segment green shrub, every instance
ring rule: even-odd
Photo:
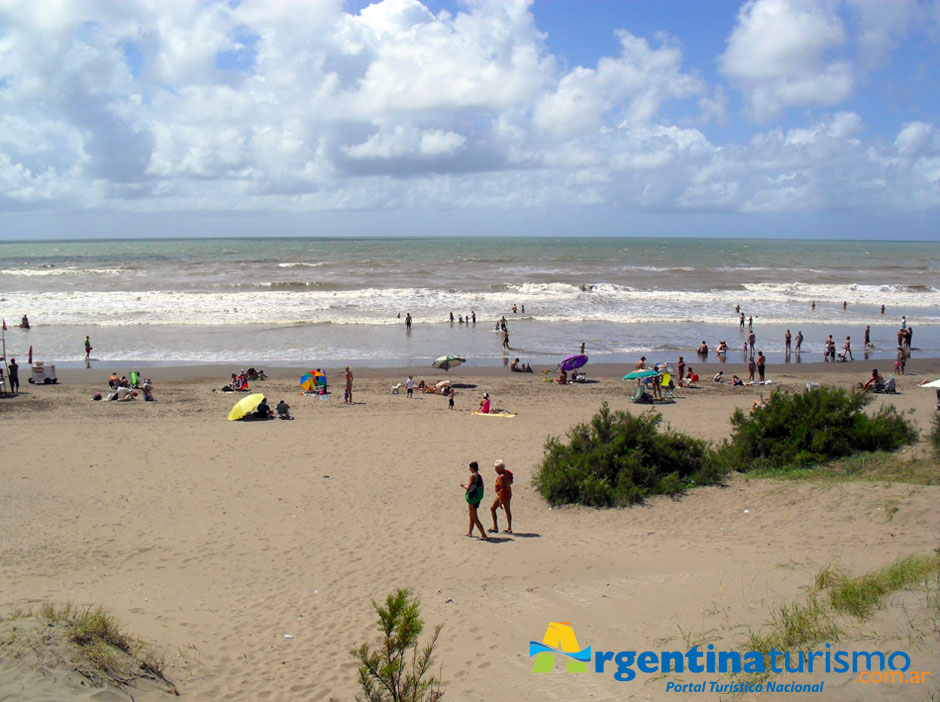
[[[856,453],[880,450],[892,451],[917,440],[917,430],[892,406],[883,407],[872,416],[862,411],[874,398],[869,394],[825,386],[792,394],[775,389],[767,406],[746,413],[738,408],[732,416],[732,438],[718,449],[718,462],[725,468],[744,471],[759,468],[804,467],[820,464]]]
[[[384,607],[373,601],[373,606],[379,618],[379,627],[382,633],[381,639],[375,649],[365,643],[351,652],[360,663],[358,671],[359,683],[365,697],[355,697],[361,702],[437,702],[444,697],[439,680],[430,674],[434,650],[442,625],[436,626],[427,645],[419,649],[419,638],[423,630],[423,621],[420,616],[420,604],[407,589],[401,589],[387,596]]]
[[[611,411],[606,402],[589,423],[578,424],[567,432],[568,443],[564,443],[556,437],[546,439],[544,456],[534,480],[537,489],[552,505],[569,503],[602,507],[620,507],[636,503],[653,494],[678,494],[691,486],[717,482],[721,474],[715,469],[708,443],[669,430],[659,431],[662,415],[651,412],[638,416],[619,411]]]

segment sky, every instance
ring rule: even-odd
[[[212,236],[599,235],[783,237],[940,240],[940,0],[658,0],[381,0],[178,1],[148,0],[0,0],[0,238]]]

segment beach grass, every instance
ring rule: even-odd
[[[835,483],[846,482],[893,482],[920,485],[940,485],[940,466],[933,456],[917,456],[918,451],[909,451],[892,452],[880,451],[863,453],[811,467],[794,466],[778,468],[760,468],[747,473],[747,477],[787,480],[802,480]]]
[[[822,578],[832,609],[841,614],[849,614],[860,620],[866,620],[879,607],[883,597],[892,592],[909,588],[927,579],[940,573],[940,556],[932,554],[908,556],[880,569],[858,577],[849,577],[837,570],[833,571]],[[822,580],[818,575],[817,584]]]
[[[154,681],[168,692],[176,693],[175,685],[164,676],[165,662],[150,645],[125,632],[115,617],[100,606],[79,606],[69,601],[61,605],[45,602],[37,608],[13,608],[0,622],[4,631],[3,644],[11,651],[21,650],[17,657],[22,658],[22,648],[30,650],[39,656],[38,668],[44,671],[48,659],[70,661],[69,666],[96,686],[115,685],[122,688],[142,679]]]
[[[746,645],[747,649],[768,653],[772,650],[807,650],[820,643],[837,641],[844,635],[838,619],[840,615],[850,615],[860,622],[868,621],[883,604],[884,598],[892,593],[922,586],[928,591],[940,575],[940,555],[935,553],[927,555],[912,555],[860,576],[852,576],[837,567],[830,566],[817,573],[814,583],[805,596],[796,602],[779,606],[772,611],[770,621],[758,631],[749,633]],[[940,604],[934,603],[934,609],[940,609]]]
[[[936,457],[940,459],[940,413],[935,413],[932,418],[931,429],[927,436],[928,441],[930,444]]]

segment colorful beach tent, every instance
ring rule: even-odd
[[[588,357],[582,354],[578,354],[567,357],[558,364],[559,369],[566,372],[582,367],[588,362]]]
[[[327,386],[327,378],[325,373],[318,369],[309,371],[303,375],[300,381],[300,387],[307,392],[326,392]]]
[[[240,419],[254,411],[265,397],[263,393],[257,393],[248,395],[237,402],[230,411],[228,415],[228,420],[235,421]]]
[[[660,375],[661,371],[650,369],[642,369],[638,370],[635,370],[623,376],[623,380],[631,380],[650,377],[657,375]]]

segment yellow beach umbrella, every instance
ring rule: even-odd
[[[265,397],[262,393],[256,393],[247,396],[238,401],[229,412],[228,416],[228,420],[233,421],[241,419],[245,416],[254,411]]]

